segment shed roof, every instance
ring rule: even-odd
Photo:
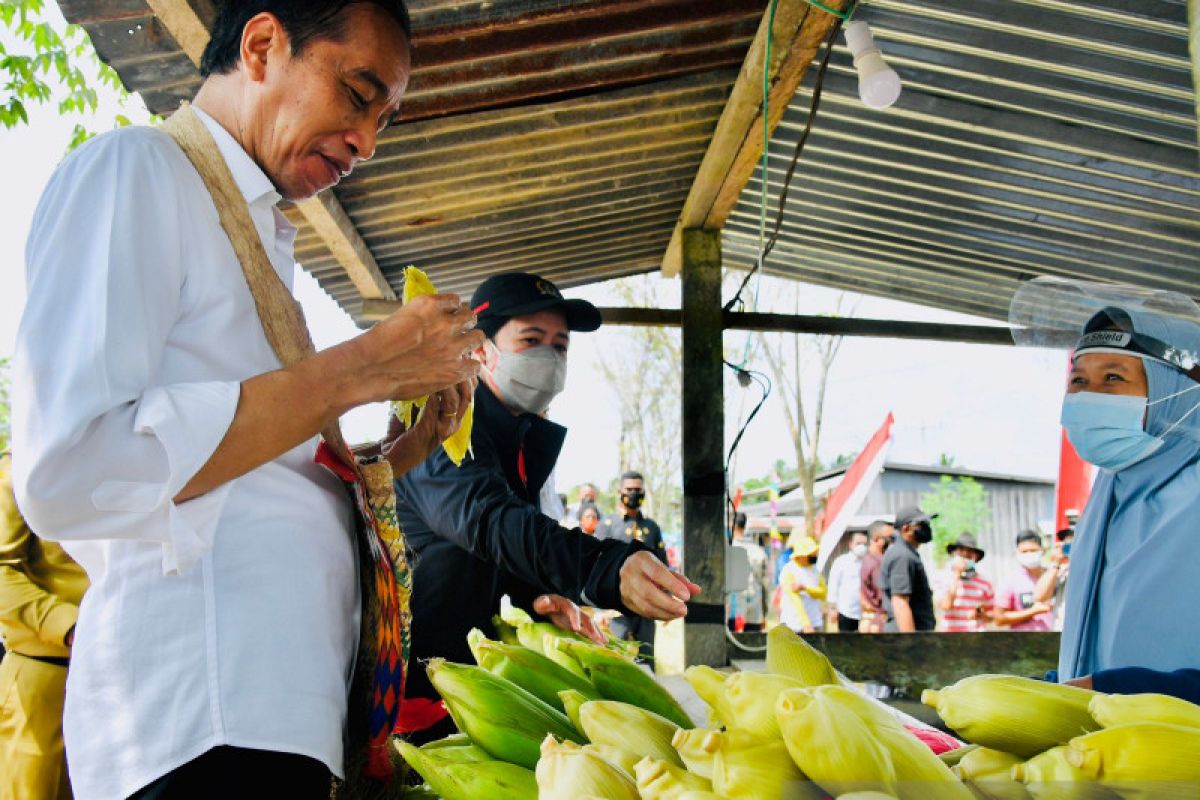
[[[824,105],[790,194],[781,239],[766,267],[777,275],[999,318],[1017,281],[1036,274],[1078,275],[1200,292],[1200,184],[1183,0],[871,0],[858,9],[907,85],[899,104],[887,112],[871,112],[858,102],[850,57],[839,44],[826,81]],[[514,268],[540,272],[565,287],[656,269],[766,3],[761,0],[408,0],[414,23],[414,71],[401,122],[381,138],[377,155],[334,191],[387,281],[398,290],[403,266],[416,262],[444,289],[468,292],[487,275]],[[99,52],[154,112],[168,112],[198,87],[197,71],[171,32],[149,9],[184,0],[58,0],[67,18],[86,26]],[[363,295],[322,238],[305,223],[297,243],[297,257],[343,307],[357,318]],[[752,264],[757,245],[759,182],[755,174],[729,221],[724,238],[728,263]],[[777,130],[770,154],[770,213],[811,96],[811,74]],[[185,0],[202,22],[212,21],[209,0]]]

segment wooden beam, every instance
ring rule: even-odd
[[[682,322],[682,453],[684,552],[684,568],[690,579],[704,588],[698,597],[693,598],[684,627],[685,664],[723,666],[727,661],[725,633],[725,514],[723,357],[721,295],[721,232],[690,229],[683,235]]]
[[[709,145],[664,256],[662,270],[666,278],[678,275],[682,265],[682,231],[689,228],[717,230],[723,227],[762,153],[762,99],[763,69],[766,62],[768,29],[771,33],[771,58],[767,68],[769,79],[767,124],[769,133],[773,133],[825,37],[836,21],[835,17],[810,5],[804,0],[779,0],[773,26],[767,9]],[[834,7],[843,8],[850,0],[830,0]]]
[[[394,300],[396,296],[377,264],[368,247],[330,188],[317,196],[295,204],[335,257],[365,299]],[[198,67],[204,50],[210,39],[211,13],[206,13],[208,0],[147,0],[148,5],[165,28],[169,31],[192,62]]]

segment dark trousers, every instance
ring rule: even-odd
[[[838,631],[841,633],[850,632],[859,633],[859,620],[851,618],[839,613],[838,616]]]
[[[219,746],[166,774],[130,796],[130,800],[210,800],[215,797],[224,800],[258,800],[269,797],[287,798],[291,800],[329,800],[332,776],[324,764],[314,759],[299,755],[225,746]]]

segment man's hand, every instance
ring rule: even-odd
[[[428,458],[444,441],[458,431],[465,416],[477,385],[476,380],[472,379],[430,396],[424,411],[412,428],[405,430],[403,424],[393,413],[390,417],[387,435],[382,443],[382,453],[390,463],[394,475],[399,477]]]
[[[607,639],[588,615],[583,613],[576,604],[564,597],[557,595],[542,595],[533,602],[533,611],[549,620],[559,628],[581,634],[601,645],[607,644]]]
[[[666,621],[684,617],[687,612],[685,602],[701,592],[701,588],[668,568],[649,551],[640,551],[627,558],[620,570],[620,588],[621,598],[627,608],[636,615],[647,618]]]
[[[456,295],[435,295],[415,298],[365,333],[318,355],[331,363],[332,377],[342,385],[345,410],[370,402],[423,397],[470,380],[478,376],[479,364],[469,354],[484,343],[484,333],[474,329],[475,317]]]

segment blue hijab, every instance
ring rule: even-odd
[[[1200,385],[1175,369],[1144,357],[1148,386],[1147,432],[1163,439],[1163,445],[1146,459],[1117,472],[1100,470],[1073,541],[1059,667],[1060,681],[1114,668],[1143,667],[1164,671],[1200,667],[1200,562],[1200,408]],[[1130,313],[1136,331],[1200,354],[1200,325],[1133,309]]]

